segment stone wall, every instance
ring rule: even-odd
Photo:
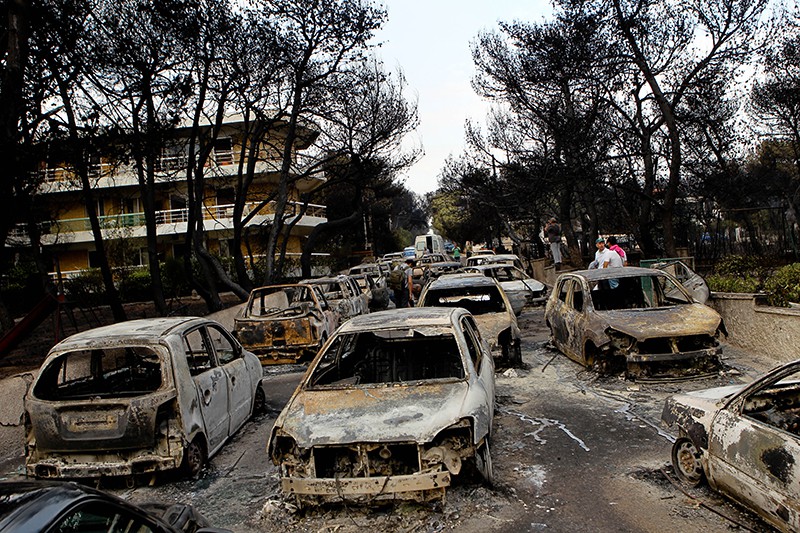
[[[776,364],[790,361],[800,358],[800,309],[776,307],[762,305],[761,298],[756,294],[722,293],[714,292],[707,304],[719,312],[723,319],[729,334],[727,341],[731,344],[756,354],[761,354],[774,360]]]

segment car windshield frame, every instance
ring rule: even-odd
[[[312,391],[361,388],[379,388],[405,386],[419,386],[468,381],[470,373],[461,344],[453,328],[415,326],[338,333],[312,363],[301,386],[302,390]],[[391,374],[391,379],[378,380],[376,370],[382,363],[383,378]],[[443,354],[450,359],[430,364]],[[422,343],[429,344],[424,351],[420,349]],[[401,378],[405,373],[406,379]]]
[[[584,280],[588,287],[593,309],[598,312],[611,311],[649,311],[674,307],[681,305],[690,305],[695,302],[682,286],[671,278],[660,273],[629,276],[623,275],[617,278]]]

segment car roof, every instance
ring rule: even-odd
[[[258,291],[275,289],[282,288],[303,287],[307,287],[312,284],[308,282],[300,282],[302,283],[288,284],[284,284],[268,285],[259,287],[252,289],[251,294]]]
[[[431,290],[438,289],[445,289],[462,287],[489,286],[497,285],[493,278],[487,277],[483,275],[475,273],[455,273],[453,274],[444,274],[438,278],[430,282],[427,288]]]
[[[182,326],[187,326],[194,322],[200,324],[213,321],[200,317],[160,317],[158,318],[149,318],[126,321],[114,324],[102,326],[74,334],[57,344],[52,350],[59,350],[68,349],[74,346],[83,346],[89,341],[99,342],[121,337],[134,338],[142,342],[157,342],[177,327]]]
[[[459,308],[427,307],[414,307],[387,310],[356,316],[350,319],[338,329],[340,333],[347,333],[381,329],[406,329],[417,326],[450,326],[463,314],[467,314],[466,310]]]
[[[465,269],[482,271],[489,270],[512,269],[519,270],[516,266],[506,263],[486,263],[478,265],[470,265],[463,268]]]
[[[307,284],[315,284],[326,283],[339,282],[349,277],[349,274],[338,274],[340,275],[322,277],[306,279],[300,283]]]
[[[669,277],[662,270],[636,267],[614,267],[616,268],[595,269],[574,271],[561,274],[559,277],[578,276],[582,277],[588,281],[595,281],[611,279],[647,276],[658,276]]]
[[[113,502],[122,507],[132,510],[136,508],[119,498],[73,482],[24,480],[26,481],[8,481],[0,482],[0,530],[19,531],[43,531],[69,507],[79,501],[86,500]],[[140,514],[145,514],[165,530],[172,530],[159,519],[141,510],[137,509]]]

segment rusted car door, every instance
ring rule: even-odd
[[[329,334],[333,332],[337,326],[339,319],[335,311],[331,306],[320,287],[316,285],[311,285],[311,289],[317,302],[316,308],[320,310],[322,319],[324,323],[324,328],[321,330],[329,333]]]
[[[184,343],[189,369],[196,387],[198,402],[205,427],[209,451],[216,449],[228,436],[230,424],[228,380],[226,372],[217,365],[207,332],[204,327],[198,327],[184,334]]]
[[[210,326],[207,328],[210,341],[220,365],[226,373],[228,386],[230,424],[229,425],[229,434],[233,434],[249,417],[251,409],[254,391],[251,385],[249,372],[241,351],[237,349],[236,345],[222,328],[215,326]]]
[[[550,318],[553,329],[553,336],[557,346],[569,356],[580,362],[584,362],[583,346],[584,340],[583,332],[586,321],[586,311],[585,292],[580,281],[566,277],[556,289],[558,293],[558,301],[555,308],[555,312]]]
[[[367,314],[369,311],[369,298],[360,288],[356,280],[351,277],[347,277],[346,282],[351,292],[354,303],[354,309],[356,314]]]
[[[717,414],[713,422],[709,438],[708,461],[709,477],[720,490],[763,515],[771,521],[782,525],[781,529],[788,531],[800,531],[800,460],[800,439],[796,425],[800,417],[797,412],[800,399],[800,370],[795,364],[793,373],[773,375],[762,384],[750,387]],[[793,381],[795,385],[786,385],[787,381]]]

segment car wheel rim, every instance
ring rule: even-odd
[[[685,438],[677,440],[673,448],[673,465],[678,476],[684,481],[692,485],[697,485],[703,480],[703,472],[702,465],[700,460],[701,454],[697,449],[692,441]]]
[[[193,478],[197,477],[202,470],[205,460],[203,450],[196,442],[191,442],[186,449],[186,470],[189,476]]]

